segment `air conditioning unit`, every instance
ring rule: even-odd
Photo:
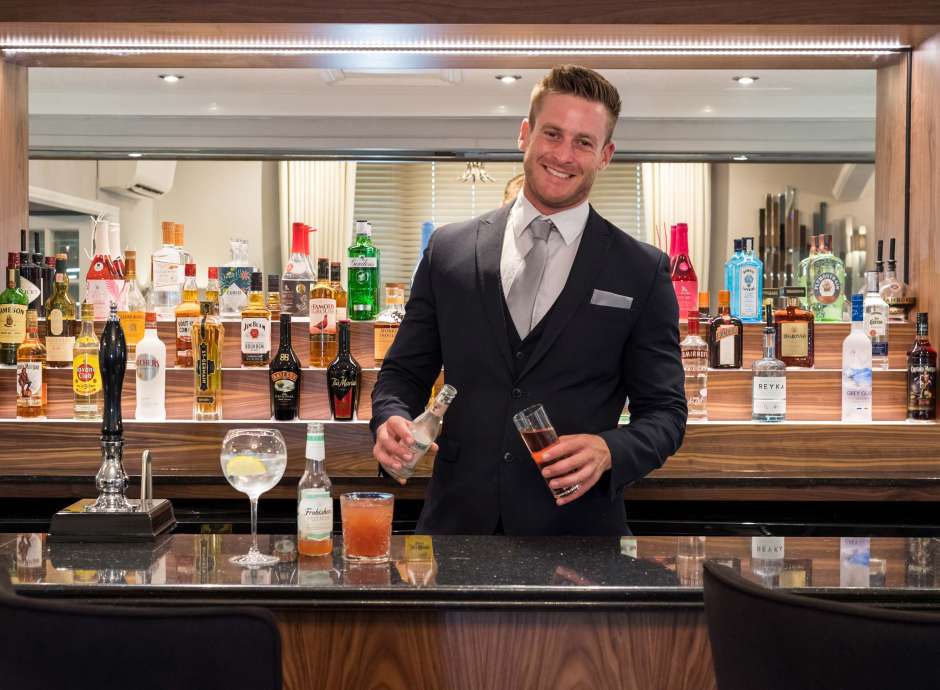
[[[158,198],[167,193],[173,185],[176,165],[175,161],[139,160],[135,161],[100,161],[98,171],[100,189],[131,198]]]

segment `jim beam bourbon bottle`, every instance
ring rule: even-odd
[[[352,357],[350,350],[350,321],[340,321],[338,325],[339,350],[336,358],[327,369],[327,378],[330,410],[334,420],[341,421],[351,421],[355,419],[358,407],[361,385],[361,368],[357,361]]]

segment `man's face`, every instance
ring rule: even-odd
[[[549,215],[578,205],[588,198],[597,172],[607,167],[614,152],[614,142],[606,143],[608,124],[608,114],[603,104],[566,94],[547,94],[533,126],[526,118],[522,123],[519,136],[519,149],[524,152],[525,193],[530,202],[544,214]]]

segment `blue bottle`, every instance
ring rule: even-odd
[[[744,248],[741,258],[732,266],[731,295],[731,314],[745,323],[758,323],[762,322],[763,264],[754,254],[754,237],[748,237],[743,240]]]
[[[743,247],[743,239],[733,239],[734,252],[724,266],[724,289],[730,292],[733,291],[732,285],[733,277],[733,269],[737,262],[741,260]]]

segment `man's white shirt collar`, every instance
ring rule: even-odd
[[[571,245],[581,234],[585,228],[589,213],[589,202],[586,200],[577,206],[551,215],[542,214],[525,196],[521,189],[510,213],[510,224],[517,240],[533,220],[540,216],[551,220],[561,235],[566,245]]]

